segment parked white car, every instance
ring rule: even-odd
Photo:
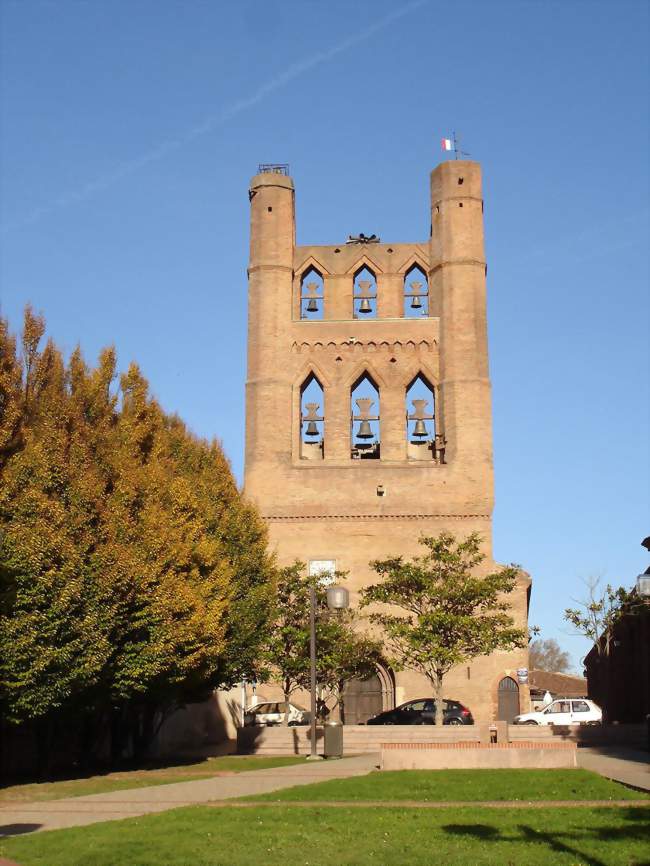
[[[532,712],[519,715],[514,718],[513,723],[519,725],[562,725],[599,724],[602,720],[602,711],[593,701],[586,699],[579,699],[557,698],[551,704],[536,712]]]
[[[246,726],[254,725],[265,726],[281,725],[285,723],[286,703],[282,702],[263,702],[250,707],[245,711],[244,720]],[[310,712],[299,706],[289,702],[289,726],[306,725],[310,723]]]

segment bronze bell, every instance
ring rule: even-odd
[[[411,307],[411,309],[420,309],[422,306],[419,295],[412,298]]]
[[[309,298],[306,309],[308,313],[313,313],[318,312],[318,300],[315,298]]]
[[[416,437],[424,437],[428,435],[428,432],[424,420],[416,420],[415,426],[413,434]]]
[[[309,421],[306,428],[305,433],[306,436],[319,436],[319,431],[317,425],[315,421]]]
[[[368,439],[373,438],[373,433],[370,424],[369,420],[361,420],[360,423],[359,430],[356,436],[361,439]]]
[[[366,314],[372,312],[372,309],[369,298],[362,298],[359,309],[359,313]]]

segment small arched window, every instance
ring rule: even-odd
[[[356,271],[354,279],[353,302],[353,316],[356,319],[371,318],[376,318],[377,314],[377,283],[376,276],[370,268],[365,266]]]
[[[418,265],[413,265],[405,275],[404,284],[404,302],[403,313],[405,318],[418,318],[429,315],[429,288],[427,278],[422,268]]]
[[[323,317],[324,305],[324,284],[323,277],[317,269],[312,266],[304,272],[301,279],[300,292],[300,318],[304,320],[321,320]]]
[[[351,389],[351,459],[380,459],[380,395],[379,388],[368,373],[364,373],[356,381]]]
[[[418,373],[406,390],[406,442],[408,459],[415,460],[435,460],[440,463],[444,462],[444,441],[440,435],[436,435],[435,404],[435,396],[433,387],[423,374]]]
[[[300,458],[307,460],[321,460],[324,456],[325,426],[325,416],[324,393],[323,387],[314,373],[310,373],[301,387],[300,400]]]

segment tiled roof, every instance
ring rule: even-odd
[[[548,691],[553,695],[569,697],[582,697],[588,695],[588,687],[587,680],[581,677],[559,673],[536,670],[531,670],[529,673],[529,684],[531,691]]]

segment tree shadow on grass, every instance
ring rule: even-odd
[[[445,832],[456,835],[468,835],[483,840],[489,840],[496,841],[505,839],[498,829],[491,825],[475,824],[449,824],[442,827]]]
[[[585,840],[603,841],[644,840],[650,836],[650,811],[646,809],[629,808],[618,813],[618,817],[624,820],[638,822],[637,826],[621,826],[615,825],[590,829],[577,833],[573,831],[563,832],[553,832],[535,829],[523,824],[516,825],[520,836],[501,832],[498,828],[487,824],[449,824],[442,827],[445,832],[455,835],[466,835],[481,841],[490,841],[515,842],[526,841],[544,845],[554,852],[571,854],[587,866],[607,866],[606,862],[595,856],[585,853],[574,846]]]
[[[5,837],[25,834],[33,832],[43,825],[39,823],[15,823],[11,824],[0,825],[0,837]]]
[[[185,767],[208,765],[210,758],[219,756],[205,755],[179,754],[160,758],[148,758],[137,761],[124,759],[110,766],[103,765],[91,766],[83,769],[76,767],[39,776],[23,774],[6,778],[0,782],[0,792],[7,788],[24,785],[35,784],[46,784],[62,782],[87,780],[122,773],[146,772],[160,770],[181,770]]]
[[[473,825],[465,825],[452,824],[442,826],[444,831],[454,835],[467,835],[481,841],[497,841],[517,843],[523,841],[541,843],[545,843],[547,847],[556,852],[568,853],[578,857],[580,862],[592,866],[608,866],[604,861],[587,855],[577,849],[567,845],[557,838],[560,834],[553,834],[535,830],[525,825],[517,825],[522,836],[519,837],[502,833],[493,826],[477,824]]]

